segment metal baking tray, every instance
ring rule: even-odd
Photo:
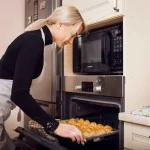
[[[114,128],[112,129],[114,130],[108,133],[99,133],[101,132],[93,134],[90,135],[90,134],[86,137],[84,138],[88,141],[86,142],[91,141],[96,142],[104,140],[108,139],[106,140],[110,139],[119,134],[119,130]],[[69,119],[67,120],[62,120],[65,121],[69,121]],[[78,118],[75,118],[75,120],[78,120]],[[59,119],[58,121],[60,121]]]
[[[108,139],[107,140],[112,138],[118,134],[119,134],[119,130],[118,129],[114,129],[113,127],[113,131],[112,131],[108,133],[101,133],[101,132],[93,134],[90,135],[90,134],[86,137],[84,138],[88,141],[86,142],[91,141],[96,142],[104,140]],[[57,138],[59,138],[58,136],[53,134],[49,135],[45,132],[44,133],[44,129],[41,129],[40,125],[37,124],[39,123],[36,123],[33,121],[32,125],[37,127],[33,127],[36,129],[31,128],[33,129],[29,130],[33,132],[34,130],[37,134],[37,132],[43,137],[53,142],[59,143],[60,142],[58,141],[63,139],[61,138],[58,140]],[[75,118],[76,121],[80,119],[76,118]],[[67,120],[62,120],[65,121],[69,121],[69,119]],[[57,121],[60,121],[58,118]]]
[[[90,135],[87,137],[86,138],[87,142],[90,141],[96,142],[104,140],[108,139],[106,140],[113,138],[113,136],[115,136],[119,134],[119,130],[115,129],[112,130],[114,131],[107,133],[98,133],[94,135]]]

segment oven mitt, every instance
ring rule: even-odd
[[[37,121],[31,120],[28,122],[28,125],[29,129],[35,129],[39,132],[41,136],[53,142],[57,142],[58,144],[58,139],[57,139],[54,137],[46,133],[46,132],[43,126],[36,122]]]

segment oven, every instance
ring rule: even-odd
[[[63,97],[61,115],[61,120],[67,120],[72,118],[79,119],[89,120],[90,122],[94,122],[98,124],[102,124],[103,126],[108,125],[113,128],[113,132],[105,134],[98,135],[93,137],[87,138],[87,141],[84,146],[76,143],[76,142],[72,143],[71,139],[66,139],[56,136],[55,136],[59,142],[58,143],[52,140],[48,140],[29,132],[24,132],[26,131],[19,128],[15,130],[22,135],[21,138],[25,135],[26,136],[34,141],[34,146],[36,145],[35,149],[56,150],[92,150],[92,149],[96,150],[100,149],[111,150],[124,150],[124,136],[123,132],[124,128],[123,123],[118,118],[119,112],[124,112],[124,87],[125,81],[124,76],[114,76],[110,75],[106,76],[94,76],[68,76],[64,77]]]
[[[90,139],[89,140],[85,145],[86,146],[80,146],[76,144],[70,144],[70,149],[92,150],[94,147],[94,150],[98,149],[113,150],[123,150],[124,148],[123,140],[124,136],[123,131],[124,129],[123,122],[119,121],[118,116],[119,112],[123,112],[124,110],[124,88],[125,80],[124,76],[115,76],[111,75],[103,76],[104,75],[99,76],[93,75],[95,76],[66,76],[64,80],[64,100],[63,115],[63,119],[76,118],[81,118],[85,120],[89,120],[91,122],[95,122],[98,124],[102,124],[103,126],[108,125],[112,127],[115,132],[112,134],[103,135],[94,137]],[[69,141],[67,145],[69,148]]]

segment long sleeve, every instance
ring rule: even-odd
[[[43,51],[44,44],[42,40],[38,37],[32,36],[34,37],[27,38],[25,39],[23,45],[22,43],[21,48],[17,59],[13,81],[12,91],[11,96],[11,100],[23,110],[25,114],[26,114],[31,118],[39,123],[43,126],[44,126],[46,130],[51,131],[53,131],[58,127],[59,123],[51,116],[46,113],[39,105],[30,94],[30,89],[35,70],[38,61],[42,55]],[[32,43],[31,41],[32,38]]]

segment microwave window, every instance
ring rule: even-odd
[[[102,51],[102,41],[101,39],[97,39],[92,41],[86,42],[85,41],[83,45],[82,46],[82,51],[81,49],[82,57],[82,63],[97,63],[102,61],[101,58],[102,60],[102,55],[101,57]]]

